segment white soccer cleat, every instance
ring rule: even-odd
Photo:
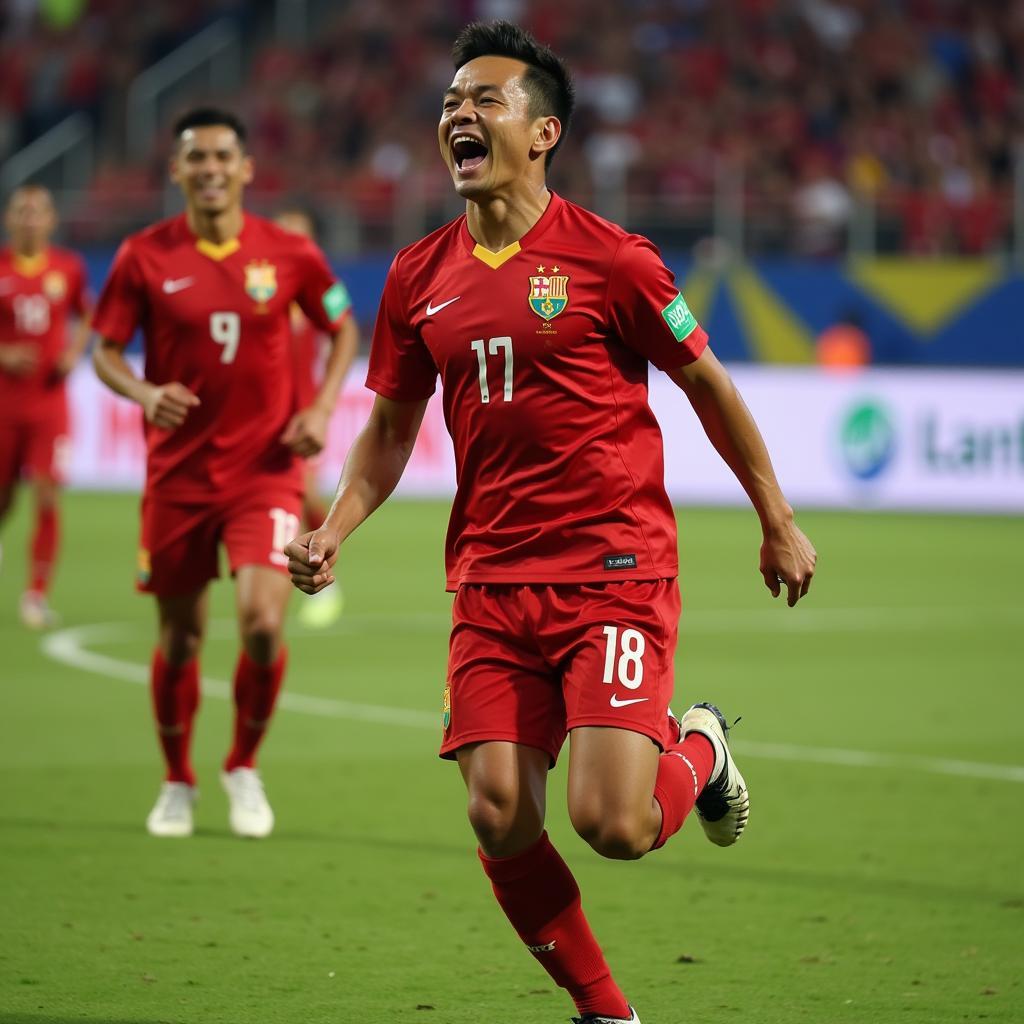
[[[335,624],[341,617],[344,605],[344,595],[339,583],[335,583],[313,595],[306,595],[300,606],[298,617],[303,626],[313,629],[325,629]]]
[[[699,703],[692,706],[680,720],[680,736],[682,740],[689,733],[697,732],[708,738],[715,750],[715,762],[710,779],[696,802],[696,809],[703,828],[710,841],[722,847],[733,845],[743,832],[749,818],[749,793],[744,779],[737,767],[728,746],[728,725],[722,713],[714,704]]]
[[[30,591],[23,592],[20,603],[20,615],[23,625],[30,629],[38,631],[52,628],[58,625],[60,620],[58,615],[50,606],[45,595],[37,591]]]
[[[221,781],[229,800],[229,823],[232,830],[238,836],[248,838],[264,838],[270,835],[274,826],[274,814],[267,800],[259,773],[254,769],[241,767],[221,774]]]
[[[193,808],[199,796],[196,788],[185,783],[164,781],[157,800],[146,821],[147,831],[153,836],[174,838],[187,837],[193,835]]]
[[[613,1018],[604,1016],[589,1014],[582,1018],[571,1018],[572,1024],[640,1024],[640,1021],[634,1008],[629,1007],[631,1016],[627,1018]]]

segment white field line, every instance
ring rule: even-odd
[[[731,743],[737,753],[750,758],[844,766],[909,770],[925,773],[1024,783],[1024,765],[997,764],[936,758],[912,755],[736,740]],[[83,671],[144,686],[148,685],[149,671],[147,666],[91,651],[87,644],[122,641],[131,636],[131,628],[122,622],[79,626],[53,632],[42,638],[41,647],[44,654],[55,661]],[[439,715],[429,712],[316,697],[284,691],[278,704],[286,710],[315,716],[436,730],[439,726]],[[233,689],[225,680],[202,676],[202,691],[205,696],[230,701]],[[291,629],[293,635],[302,631]]]

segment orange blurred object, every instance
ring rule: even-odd
[[[816,352],[818,364],[827,369],[845,371],[861,368],[871,363],[871,345],[867,335],[859,326],[846,322],[841,322],[827,328],[819,335],[816,345]]]

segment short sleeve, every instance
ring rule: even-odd
[[[700,356],[708,342],[707,335],[688,308],[671,272],[664,264],[655,246],[642,236],[630,235],[622,239],[612,263],[608,288],[607,313],[611,327],[624,344],[640,353],[661,370],[672,370],[692,362]]]
[[[351,311],[352,303],[348,292],[343,283],[337,280],[321,250],[312,243],[307,242],[302,249],[301,286],[295,300],[307,317],[318,329],[326,333],[334,333]]]
[[[429,398],[435,390],[438,370],[430,353],[409,322],[407,306],[402,298],[398,274],[398,266],[400,257],[396,257],[388,273],[376,321],[370,354],[366,387],[382,396],[399,401],[415,401]]]
[[[144,317],[146,302],[142,276],[129,238],[123,242],[116,254],[109,275],[101,293],[92,321],[93,330],[102,337],[121,345],[127,345]]]

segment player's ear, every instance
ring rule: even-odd
[[[169,159],[168,164],[168,175],[171,182],[177,184],[181,184],[181,177],[179,171],[179,155],[176,149]]]
[[[559,119],[553,116],[548,116],[537,119],[535,137],[531,149],[531,155],[540,156],[544,155],[556,146],[561,136],[561,125]]]
[[[244,154],[242,161],[242,183],[245,185],[250,185],[254,178],[254,164],[253,159],[249,154]]]

